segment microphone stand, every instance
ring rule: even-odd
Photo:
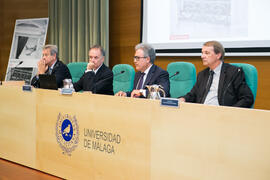
[[[168,78],[170,79],[175,76],[179,74],[181,72],[178,71],[176,72],[172,75]]]

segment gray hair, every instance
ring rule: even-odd
[[[137,44],[135,47],[135,51],[139,50],[137,49],[142,49],[145,57],[149,57],[148,56],[150,57],[150,61],[153,65],[154,63],[154,61],[156,57],[155,49],[150,45],[149,44],[139,43],[141,44]]]
[[[48,49],[50,49],[50,55],[52,55],[56,54],[57,59],[58,57],[58,47],[55,45],[47,44],[49,45],[45,45],[43,48],[43,50]]]
[[[105,58],[105,51],[102,46],[98,45],[96,45],[92,46],[89,50],[90,51],[92,49],[99,49],[103,57],[104,56]]]
[[[220,60],[223,61],[224,61],[225,51],[225,50],[223,46],[220,42],[216,41],[210,41],[206,42],[202,45],[205,46],[209,46],[207,47],[212,46],[213,46],[215,54],[217,54],[221,53],[221,55]]]

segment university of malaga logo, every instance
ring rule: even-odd
[[[63,151],[63,154],[71,155],[71,152],[75,150],[75,149],[78,145],[79,141],[79,129],[76,117],[66,114],[62,115],[59,112],[56,125],[56,138],[58,143]]]

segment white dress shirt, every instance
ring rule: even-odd
[[[219,81],[220,77],[221,69],[223,62],[222,62],[212,71],[214,71],[213,80],[208,93],[204,102],[204,104],[212,105],[216,105],[219,106],[218,97],[218,91]]]
[[[145,81],[150,70],[153,64],[147,68],[144,72],[145,74],[143,78],[143,86],[145,82]],[[147,90],[144,89],[140,90],[143,96],[146,97],[146,91]],[[139,82],[138,81],[138,83],[139,83]]]

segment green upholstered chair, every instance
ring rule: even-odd
[[[84,73],[87,67],[87,64],[89,63],[85,62],[71,62],[73,63],[69,63],[67,66],[71,74],[72,78],[72,82],[74,83],[78,81]]]
[[[112,70],[114,75],[113,82],[113,89],[114,93],[116,93],[120,91],[125,91],[123,92],[131,91],[133,88],[133,84],[135,75],[135,71],[133,67],[131,65],[125,64],[118,64],[114,66]]]
[[[191,90],[194,85],[196,81],[196,70],[195,66],[191,63],[187,62],[173,62],[169,64],[168,63],[167,69],[170,79],[170,94],[172,98],[177,98],[181,96],[183,96]],[[176,73],[179,72],[178,74]]]
[[[253,66],[253,65],[245,63],[230,63],[230,64],[235,66],[240,67],[242,68],[245,74],[245,79],[247,84],[251,90],[253,94],[254,98],[254,103],[256,99],[257,89],[258,77],[258,73],[256,67]]]

